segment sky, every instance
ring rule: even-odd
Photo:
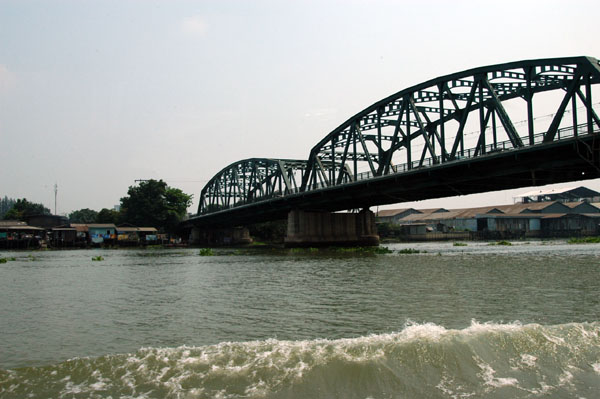
[[[307,159],[311,148],[334,128],[371,104],[405,88],[436,77],[479,66],[528,59],[586,55],[600,58],[599,1],[453,1],[327,0],[311,1],[55,0],[0,0],[0,195],[42,203],[55,212],[54,184],[58,186],[56,208],[58,215],[84,208],[112,208],[139,179],[161,179],[195,197],[190,212],[195,212],[202,187],[213,175],[234,161],[254,157]],[[514,195],[530,190],[524,189],[388,206],[446,207],[451,208],[511,203]],[[600,191],[600,179],[556,186],[584,185]]]

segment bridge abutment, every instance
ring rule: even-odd
[[[190,242],[197,245],[208,245],[212,246],[231,245],[244,245],[252,243],[252,238],[250,237],[249,230],[245,227],[221,228],[198,228],[194,227],[191,231],[190,236]]]
[[[287,234],[284,241],[286,247],[311,247],[337,245],[360,246],[374,246],[379,245],[379,237],[376,230],[374,213],[369,210],[364,210],[358,213],[336,213],[298,210],[291,210],[288,215]]]

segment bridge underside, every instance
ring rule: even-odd
[[[455,161],[428,167],[414,169],[400,174],[392,174],[353,183],[294,194],[241,206],[192,218],[187,223],[187,227],[219,227],[245,225],[270,220],[285,219],[290,210],[299,209],[314,211],[337,211],[351,209],[367,208],[371,206],[472,194],[531,186],[537,186],[572,181],[600,178],[600,138],[595,134],[591,134],[521,149],[494,153],[472,159],[468,162]]]

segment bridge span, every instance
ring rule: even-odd
[[[600,121],[592,98],[600,82],[600,61],[589,56],[519,61],[476,68],[436,78],[405,89],[379,101],[353,116],[328,134],[312,148],[306,160],[252,158],[233,163],[216,174],[203,188],[197,215],[186,221],[186,227],[227,227],[285,218],[291,210],[332,211],[366,208],[372,206],[595,178],[600,177]]]

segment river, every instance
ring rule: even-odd
[[[0,398],[473,398],[597,398],[600,390],[600,244],[568,244],[564,241],[516,241],[509,246],[470,242],[460,246],[450,243],[389,244],[390,254],[376,254],[345,250],[214,249],[214,256],[201,256],[199,249],[151,249],[0,252],[9,262],[0,264]]]

